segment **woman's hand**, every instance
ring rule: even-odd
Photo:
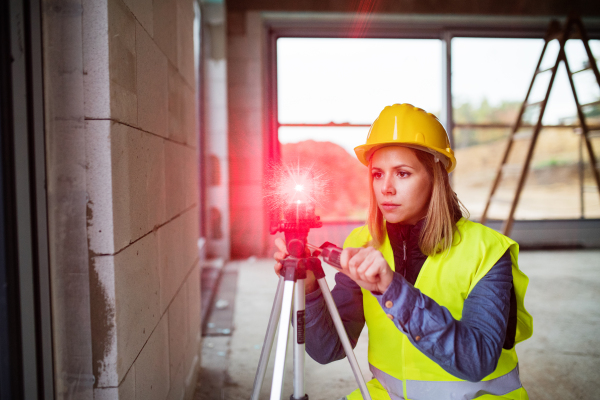
[[[393,272],[384,258],[381,252],[371,247],[365,248],[345,248],[342,253],[340,261],[342,268],[342,273],[348,276],[364,289],[371,291],[376,291],[382,293],[386,291],[393,279]]]
[[[275,252],[274,257],[277,262],[274,267],[275,273],[279,276],[281,272],[282,267],[282,261],[285,257],[289,255],[285,241],[281,238],[275,238],[275,244],[279,251]],[[305,294],[312,293],[318,288],[318,284],[314,275],[312,271],[308,270],[306,271],[307,275],[305,281]]]

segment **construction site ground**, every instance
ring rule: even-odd
[[[530,339],[517,345],[521,379],[531,399],[550,400],[590,399],[597,398],[600,388],[600,306],[600,250],[574,250],[570,251],[524,251],[520,253],[520,268],[529,276],[530,281],[525,303],[534,320],[534,333]],[[230,323],[231,330],[203,337],[202,372],[194,400],[222,399],[233,400],[250,399],[257,366],[277,283],[271,259],[252,259],[225,264],[224,275],[235,281],[235,285],[225,283],[226,291],[217,292],[214,302],[225,315],[230,315],[229,321],[214,320],[211,324]],[[312,400],[337,400],[357,388],[347,359],[321,366],[306,356],[305,380],[307,393]],[[365,379],[371,379],[367,361],[367,332],[365,328],[355,351]],[[292,356],[288,350],[282,399],[292,395]],[[273,350],[260,398],[268,400],[273,372]],[[334,269],[326,267],[328,280],[333,286]]]

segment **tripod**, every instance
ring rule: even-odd
[[[365,400],[371,400],[365,383],[348,337],[328,286],[320,261],[316,256],[304,257],[304,245],[294,246],[287,245],[292,254],[283,260],[283,265],[259,361],[251,399],[257,400],[261,389],[274,339],[277,322],[279,326],[270,400],[279,400],[281,396],[290,317],[293,308],[293,324],[294,328],[293,361],[294,378],[292,400],[308,400],[308,396],[305,392],[304,379],[305,328],[304,324],[305,304],[305,287],[306,271],[311,270],[316,278],[352,369],[356,381]]]

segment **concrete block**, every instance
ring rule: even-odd
[[[262,208],[236,207],[231,206],[230,213],[231,221],[236,221],[231,226],[231,256],[234,258],[246,258],[252,256],[265,256],[264,252],[266,248],[266,240],[268,229],[265,225],[264,216],[264,212]]]
[[[205,78],[205,82],[219,82],[226,83],[227,73],[227,63],[230,61],[221,60],[207,59],[204,66]]]
[[[263,189],[261,184],[238,184],[230,186],[230,197],[232,205],[247,207],[258,208],[262,207],[264,203],[264,196]]]
[[[123,0],[124,2],[144,29],[147,31],[150,36],[153,36],[153,26],[154,24],[153,20],[154,16],[153,9],[153,0]]]
[[[205,93],[206,99],[207,104],[212,107],[225,108],[227,107],[227,97],[228,95],[226,82],[224,81],[210,80],[206,85]]]
[[[160,296],[161,312],[165,311],[169,305],[183,281],[187,270],[185,266],[185,252],[184,221],[181,215],[158,229],[159,247],[160,287]]]
[[[87,234],[89,242],[89,250],[96,254],[111,254],[115,253],[113,223],[113,199],[110,132],[112,123],[107,120],[86,120],[85,141],[87,165],[86,181],[86,189],[89,197],[88,204]]]
[[[148,213],[147,212],[148,228],[153,229],[167,220],[166,213],[165,159],[165,147],[166,141],[160,138],[150,135],[146,135],[146,145],[148,158],[146,189]]]
[[[94,389],[94,400],[104,400],[127,399],[135,399],[135,368],[133,365],[121,382],[120,382],[118,387],[104,388],[98,388]]]
[[[261,49],[260,48],[260,42],[257,40],[253,40],[246,36],[235,35],[227,37],[227,56],[228,60],[237,60],[241,59],[250,60],[260,60]]]
[[[110,118],[110,81],[109,65],[106,61],[109,57],[109,24],[107,0],[84,0],[82,4],[85,11],[83,15],[83,44],[82,49],[83,53],[84,87],[84,114],[86,118]]]
[[[165,218],[165,188],[163,175],[165,163],[164,158],[164,140],[158,137],[122,124],[113,124],[111,136],[112,140],[112,166],[114,221],[114,237],[116,249],[120,249],[149,232],[156,226],[164,222]]]
[[[259,81],[255,83],[240,85],[229,85],[227,96],[229,108],[229,112],[236,112],[240,110],[262,110],[263,104],[263,88]]]
[[[246,13],[246,36],[250,39],[256,41],[261,41],[264,33],[264,25],[262,17],[260,12],[251,11]]]
[[[199,256],[197,243],[199,236],[199,215],[198,211],[199,209],[197,206],[185,212],[182,216],[185,242],[184,247],[185,252],[183,262],[186,269],[186,273],[195,265],[198,263]]]
[[[138,111],[137,94],[127,90],[115,82],[111,82],[110,87],[110,100],[111,118],[112,120],[125,123],[129,125],[137,126],[137,115]]]
[[[201,337],[201,308],[200,285],[200,266],[199,263],[194,266],[186,282],[188,298],[187,301],[189,314],[188,315],[188,346],[185,371],[189,372],[192,367],[194,356],[198,354]]]
[[[184,107],[185,111],[183,117],[183,121],[184,131],[186,135],[185,142],[188,146],[196,148],[198,147],[199,135],[199,130],[197,116],[198,104],[195,91],[186,85],[183,90],[184,98]]]
[[[232,60],[227,63],[227,80],[230,85],[245,85],[257,82],[262,82],[262,77],[261,62],[257,60],[238,59]]]
[[[189,333],[188,320],[189,313],[188,306],[187,285],[183,284],[180,288],[168,309],[169,329],[169,350],[170,388],[169,398],[178,399],[182,398],[185,389],[184,384],[184,373],[185,359],[189,356],[186,352],[189,340],[188,333]]]
[[[212,137],[218,136],[219,137],[227,137],[228,115],[227,109],[226,105],[207,104],[205,119],[204,121],[207,133],[207,140],[212,140]],[[222,98],[227,98],[224,94]]]
[[[186,163],[186,147],[182,145],[168,141],[165,141],[165,186],[167,195],[166,200],[166,211],[167,219],[172,218],[183,211],[185,207],[186,186],[186,182],[184,178]]]
[[[142,129],[164,137],[167,137],[168,127],[168,71],[167,58],[140,24],[136,22],[136,43],[138,112],[138,126]]]
[[[177,0],[154,0],[153,4],[154,12],[154,39],[157,45],[174,65],[178,65],[177,58],[177,52],[178,48],[177,43]]]
[[[133,15],[121,0],[108,0],[109,36],[109,60],[111,107],[111,119],[124,122],[136,126],[138,116],[136,66],[136,22]]]
[[[161,318],[160,301],[160,284],[158,254],[158,238],[156,233],[150,233],[114,256],[116,312],[118,357],[117,359],[119,376],[123,376],[131,366]]]
[[[254,157],[241,157],[231,158],[229,168],[230,168],[230,172],[229,176],[231,185],[236,184],[262,183],[263,175],[263,167],[262,158],[258,154]]]
[[[198,176],[199,162],[197,150],[193,148],[186,148],[185,167],[185,173],[184,177],[185,179],[185,208],[191,207],[194,204],[199,205],[199,181]]]
[[[186,393],[185,394],[184,400],[193,400],[195,395],[198,384],[200,369],[200,354],[196,351],[192,360],[192,364],[185,378]]]
[[[193,28],[194,20],[194,16],[193,1],[189,0],[178,0],[177,9],[177,64],[178,69],[190,87],[195,89],[196,85],[194,51],[194,32]]]
[[[185,143],[188,135],[186,129],[192,128],[186,126],[186,114],[193,112],[193,106],[196,100],[192,99],[192,104],[185,104],[188,99],[186,90],[187,88],[185,83],[178,71],[176,67],[169,63],[168,70],[169,75],[168,82],[168,111],[169,115],[168,120],[168,135],[170,139],[180,143]]]
[[[117,336],[115,281],[114,266],[114,255],[91,257],[89,283],[90,306],[91,311],[90,315],[92,332],[91,332],[94,373],[96,381],[94,387],[118,387],[119,383],[123,377],[118,375],[117,362],[118,352],[117,348],[118,334]]]
[[[251,127],[237,124],[230,124],[229,150],[230,157],[235,158],[251,158],[263,154],[264,150],[264,141],[267,140],[255,126]]]
[[[163,400],[167,397],[170,386],[169,368],[168,325],[167,317],[165,314],[158,324],[135,362],[135,370],[136,374],[135,383],[135,398],[147,400]]]

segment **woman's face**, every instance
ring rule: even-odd
[[[371,171],[373,179],[373,188],[377,203],[385,219],[392,223],[400,222],[413,225],[421,219],[426,216],[431,193],[431,180],[425,168],[418,159],[413,150],[405,147],[397,146],[388,146],[375,151],[372,160],[372,166]]]

